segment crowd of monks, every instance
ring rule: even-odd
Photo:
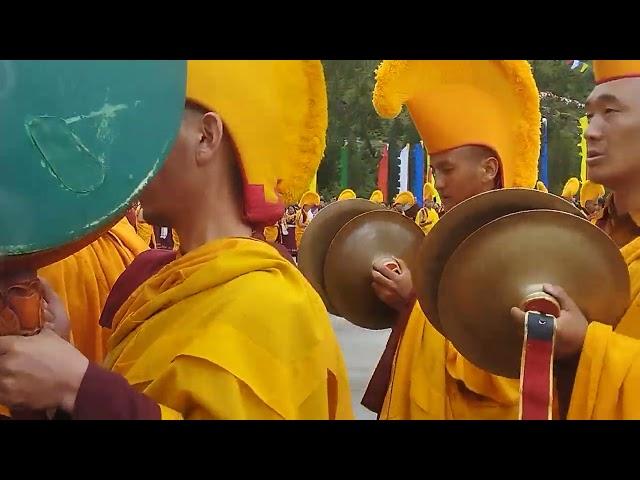
[[[7,418],[132,419],[353,419],[351,395],[343,356],[323,302],[291,260],[309,223],[325,204],[316,192],[306,191],[323,155],[328,118],[324,75],[320,61],[188,61],[186,110],[172,151],[131,210],[97,240],[76,253],[37,272],[44,285],[48,326],[35,337],[0,337],[0,403]],[[382,118],[394,118],[406,107],[430,155],[434,183],[425,183],[421,206],[409,191],[386,200],[378,189],[369,198],[415,220],[426,236],[442,215],[466,199],[489,190],[513,187],[547,189],[538,179],[540,96],[528,61],[391,61],[383,61],[377,71],[372,105]],[[569,180],[560,196],[581,206],[588,218],[613,239],[627,264],[631,280],[631,305],[615,329],[586,319],[562,289],[546,287],[564,309],[558,320],[556,359],[565,378],[557,378],[556,390],[568,384],[568,402],[554,405],[554,419],[639,419],[640,411],[640,61],[594,61],[596,84],[586,103],[588,181]],[[519,381],[494,375],[471,364],[430,323],[417,302],[409,268],[400,273],[371,267],[376,294],[398,313],[391,335],[362,402],[382,419],[518,419]],[[335,201],[357,198],[355,191],[347,189]],[[176,193],[168,202],[166,191]]]

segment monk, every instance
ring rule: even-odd
[[[540,145],[539,128],[541,120],[538,91],[529,64],[522,60],[512,61],[384,61],[378,70],[373,99],[377,112],[386,119],[398,115],[405,102],[428,151],[437,189],[445,211],[473,196],[496,188],[509,187],[535,188]],[[374,265],[372,286],[380,299],[399,312],[398,319],[363,400],[363,405],[378,414],[380,419],[518,419],[519,410],[519,381],[487,373],[467,361],[429,322],[416,300],[409,268],[401,261],[401,274],[395,273],[381,264]]]
[[[34,337],[0,337],[0,404],[40,410],[57,409],[76,419],[352,419],[350,396],[343,358],[322,301],[296,268],[268,243],[251,238],[252,231],[273,223],[282,215],[285,204],[299,197],[308,186],[323,154],[327,124],[326,90],[321,61],[288,61],[188,61],[186,107],[178,136],[160,170],[143,191],[140,200],[149,223],[174,226],[181,238],[181,252],[151,250],[139,256],[118,280],[107,302],[100,322],[113,328],[106,360],[102,366],[93,363],[62,338],[66,316],[58,298],[49,288],[45,293],[57,329],[47,328]]]
[[[613,191],[595,224],[606,232],[618,246],[628,266],[631,282],[631,304],[615,329],[596,322],[589,323],[572,299],[560,288],[550,285],[544,288],[558,299],[563,311],[557,321],[556,346],[556,360],[560,365],[558,380],[570,395],[567,419],[640,419],[640,127],[640,60],[624,61],[593,61],[596,86],[588,98],[585,106],[589,123],[585,136],[587,147],[587,178]],[[524,313],[515,307],[512,312],[517,321],[524,322]]]
[[[603,186],[595,182],[588,180],[586,180],[583,184],[580,191],[580,206],[587,215],[589,219],[595,221],[601,209],[599,201],[605,196],[605,190]]]
[[[422,229],[425,234],[428,234],[431,229],[439,219],[439,216],[435,208],[435,199],[437,195],[437,192],[435,188],[431,183],[428,182],[423,185],[423,197],[424,205],[417,213],[415,219],[415,223]]]
[[[315,192],[311,191],[307,191],[302,196],[298,204],[300,208],[296,214],[295,223],[295,228],[296,250],[299,248],[302,237],[306,228],[317,212],[320,204],[320,196]]]

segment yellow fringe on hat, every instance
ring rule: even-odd
[[[575,177],[571,177],[566,183],[561,194],[561,196],[566,198],[570,197],[574,197],[578,192],[580,188],[580,181]]]
[[[308,191],[303,194],[298,203],[299,207],[303,207],[306,205],[320,205],[320,198],[319,194],[313,191]]]
[[[319,163],[323,156],[326,144],[326,132],[328,125],[327,100],[327,93],[323,68],[321,62],[316,60],[304,60],[303,65],[308,83],[309,95],[307,117],[300,135],[296,157],[296,166],[295,173],[289,178],[284,178],[281,183],[276,187],[283,196],[286,205],[294,202],[309,185],[317,171]]]
[[[548,193],[548,189],[547,188],[543,182],[539,180],[536,183],[535,189],[543,192]]]
[[[281,216],[285,204],[295,204],[309,186],[324,153],[328,121],[326,89],[322,64],[319,60],[189,60],[188,65],[186,98],[219,114],[236,148],[244,182],[244,214],[251,223],[273,224]]]
[[[434,200],[438,195],[438,193],[433,184],[429,182],[428,182],[424,184],[423,189],[423,201],[432,200]]]
[[[509,145],[493,145],[490,138],[484,144],[496,150],[502,163],[505,187],[522,187],[533,188],[537,178],[537,167],[540,148],[540,127],[541,117],[539,105],[539,94],[529,63],[523,60],[453,61],[417,60],[384,60],[376,71],[376,83],[373,94],[373,104],[378,114],[384,118],[394,118],[400,113],[403,105],[418,102],[419,98],[414,98],[424,86],[426,75],[433,79],[433,88],[451,89],[460,86],[461,82],[450,82],[448,76],[460,75],[460,66],[463,65],[471,71],[475,67],[474,63],[489,62],[493,64],[514,90],[508,100],[517,99],[517,107],[505,110],[510,117],[501,123],[511,131],[501,137],[508,140]],[[450,136],[460,136],[459,142],[450,140],[438,146],[439,139],[429,139],[421,125],[416,125],[427,148],[432,154],[470,144],[482,144],[476,140],[469,144],[468,137],[473,136],[465,127],[456,132],[457,125],[451,125]],[[493,89],[483,84],[484,92],[499,101],[504,89],[499,88]],[[428,112],[431,105],[427,104],[412,107],[422,111],[420,117],[431,118]],[[468,85],[475,88],[473,75],[469,75]],[[415,112],[411,112],[415,122]],[[460,92],[470,93],[468,89]]]
[[[350,199],[355,199],[356,195],[354,191],[350,189],[346,189],[342,191],[338,197],[338,201]]]
[[[374,190],[371,195],[369,200],[372,202],[377,203],[384,203],[384,196],[382,191],[380,190]]]
[[[580,193],[580,204],[584,207],[587,201],[592,200],[596,200],[605,194],[605,190],[604,186],[595,182],[589,181],[591,180],[586,180],[583,184]]]
[[[408,191],[403,191],[396,196],[394,200],[394,205],[400,204],[401,205],[405,205],[409,207],[413,206],[416,202],[415,197],[412,192]]]

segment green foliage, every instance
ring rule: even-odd
[[[340,193],[338,165],[341,147],[347,139],[349,154],[349,187],[355,190],[359,197],[367,198],[376,187],[377,164],[379,160],[382,143],[392,138],[400,145],[419,142],[419,136],[405,109],[395,120],[380,120],[373,107],[371,97],[375,82],[374,73],[380,60],[323,60],[328,91],[329,113],[329,125],[325,155],[318,172],[318,189],[326,201]],[[567,178],[580,175],[578,118],[583,115],[580,105],[549,96],[541,100],[542,115],[548,118],[550,190],[558,194]],[[584,103],[593,86],[592,69],[581,74],[577,69],[572,71],[562,60],[532,60],[531,64],[540,91],[551,93],[558,97],[565,97]]]

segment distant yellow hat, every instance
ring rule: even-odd
[[[319,205],[320,203],[320,198],[319,194],[313,191],[306,191],[302,196],[298,204],[300,207],[304,207],[306,205]]]
[[[244,181],[244,213],[249,223],[271,225],[283,215],[284,204],[294,204],[308,187],[324,153],[328,117],[326,88],[322,64],[317,60],[189,60],[187,75],[187,99],[219,114],[236,147]]]
[[[561,194],[562,197],[574,197],[578,192],[580,188],[580,181],[575,177],[571,177],[566,183]]]
[[[500,156],[504,186],[533,188],[537,178],[537,169],[540,146],[540,121],[539,94],[528,61],[522,60],[384,60],[376,72],[376,83],[373,95],[374,106],[380,117],[391,118],[398,116],[405,103],[430,155],[467,145],[482,145],[492,149]]]
[[[354,191],[350,189],[344,189],[339,195],[337,200],[339,201],[344,200],[351,199],[355,199],[356,195]]]
[[[624,78],[640,77],[640,60],[593,60],[594,77],[597,84],[605,83],[611,81]]]
[[[396,205],[400,204],[408,207],[412,207],[416,203],[415,196],[409,191],[403,191],[398,194],[395,198],[393,204]]]
[[[544,183],[542,181],[538,180],[536,183],[535,189],[543,192],[548,193],[548,190]]]
[[[423,201],[429,200],[433,200],[437,197],[438,193],[433,184],[429,182],[428,182],[424,184],[423,189]]]
[[[595,200],[599,198],[605,194],[605,189],[603,185],[593,182],[587,179],[583,184],[580,193],[580,204],[584,207],[587,201],[591,200]]]
[[[371,195],[369,200],[372,202],[379,203],[384,203],[384,196],[382,191],[380,190],[374,190]]]

